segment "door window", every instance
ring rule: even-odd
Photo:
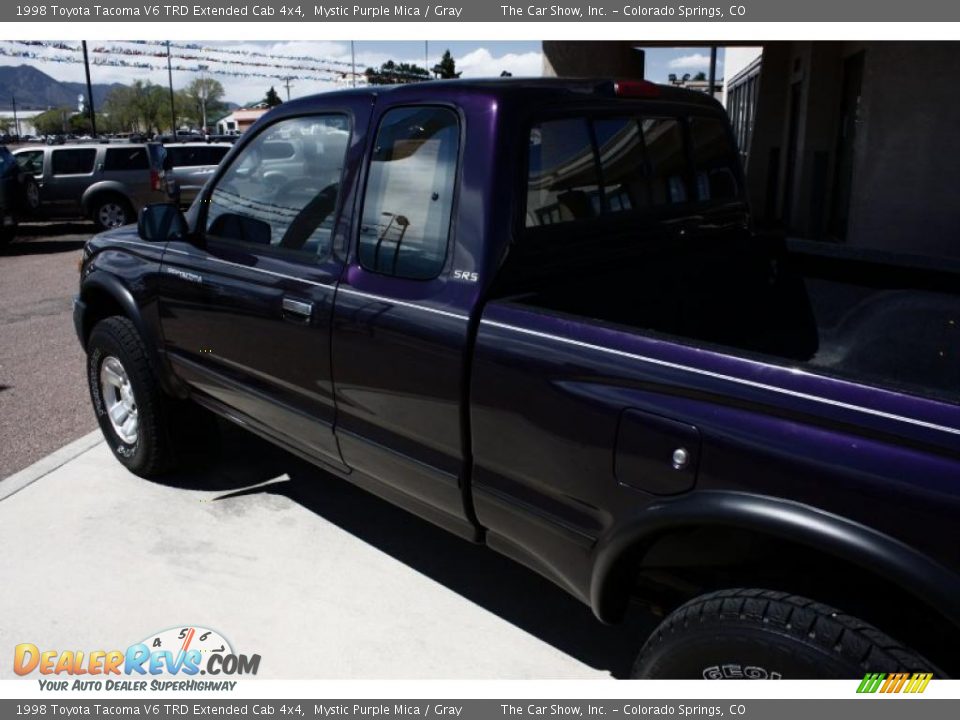
[[[43,150],[32,150],[17,153],[15,157],[18,163],[24,172],[33,175],[42,175],[43,171]]]
[[[363,267],[372,271],[410,279],[430,279],[438,276],[446,260],[459,142],[459,122],[456,114],[449,109],[436,107],[408,107],[388,111],[381,122],[373,152],[364,200],[359,242],[359,258]]]
[[[345,116],[340,115],[294,118],[280,121],[262,131],[247,145],[217,182],[210,196],[205,228],[209,237],[271,254],[287,255],[307,259],[327,257],[331,251],[331,239],[349,135]],[[275,148],[281,144],[291,152],[280,161],[276,158]]]
[[[149,168],[148,161],[147,152],[145,147],[131,147],[127,148],[111,148],[106,151],[104,162],[104,171],[118,171],[145,170]]]
[[[67,175],[88,174],[92,173],[97,153],[97,148],[79,148],[75,149],[52,150],[52,175]]]

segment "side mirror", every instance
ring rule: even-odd
[[[141,209],[138,219],[138,234],[141,239],[150,242],[165,242],[178,236],[187,235],[188,227],[185,217],[176,203],[156,203],[145,206]]]

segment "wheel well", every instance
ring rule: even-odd
[[[122,305],[107,291],[97,288],[93,288],[82,294],[82,298],[86,305],[86,311],[83,318],[82,331],[83,343],[85,347],[94,326],[103,319],[112,316],[119,316],[128,317]]]
[[[90,195],[86,202],[86,210],[87,214],[92,216],[99,204],[109,198],[114,198],[122,203],[123,205],[132,210],[133,205],[127,197],[120,191],[111,189],[98,190]]]
[[[851,562],[807,545],[753,530],[719,526],[688,527],[661,535],[655,542],[633,556],[634,571],[623,579],[632,586],[619,589],[664,615],[688,600],[705,593],[728,588],[753,587],[783,591],[817,600],[865,620],[921,654],[952,676],[960,675],[960,664],[954,651],[960,641],[960,629],[937,609],[909,590],[885,578],[872,568]]]

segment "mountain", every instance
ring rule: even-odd
[[[18,110],[44,110],[50,107],[65,107],[76,108],[79,94],[87,95],[85,83],[59,81],[36,68],[29,65],[0,66],[0,109],[11,110],[11,98],[15,96]],[[100,107],[109,92],[120,84],[99,84],[93,83],[92,88],[95,107]]]

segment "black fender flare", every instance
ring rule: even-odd
[[[165,392],[172,396],[181,398],[186,396],[183,386],[176,379],[161,347],[159,332],[145,320],[143,310],[137,302],[131,290],[116,275],[100,270],[93,270],[82,282],[79,298],[84,316],[78,329],[84,333],[80,340],[86,349],[86,341],[93,326],[93,319],[89,316],[93,312],[88,301],[93,295],[101,293],[110,297],[121,309],[124,315],[133,323],[144,342],[149,359],[156,371],[161,386]]]
[[[599,542],[595,551],[590,590],[590,602],[595,615],[604,622],[615,622],[623,615],[628,599],[621,590],[624,573],[634,571],[652,542],[669,532],[686,527],[711,526],[745,529],[792,541],[870,569],[879,576],[895,584],[935,609],[954,625],[960,629],[960,575],[898,540],[849,519],[792,501],[741,492],[700,491],[681,498],[661,501],[647,507],[633,519]]]

